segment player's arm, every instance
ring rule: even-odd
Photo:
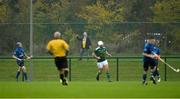
[[[32,57],[28,56],[25,52],[24,55],[27,59],[30,59]]]
[[[12,55],[13,58],[20,61],[23,60],[19,58],[14,55]]]
[[[51,46],[50,42],[49,42],[46,48],[48,53],[51,55],[53,55],[52,51],[51,50]]]
[[[50,50],[46,51],[51,55],[53,55],[53,54]]]
[[[69,46],[64,40],[64,48],[66,51],[65,55],[68,56],[69,50]]]
[[[78,36],[80,35],[76,34],[76,38],[79,40],[82,40],[82,38]]]
[[[94,58],[99,59],[101,58],[99,57],[95,54],[95,53],[94,51],[92,54],[92,55]]]
[[[106,54],[111,57],[113,56],[107,51],[106,50]]]
[[[146,46],[145,45],[144,50],[142,54],[143,56],[151,58],[155,58],[156,57],[153,53],[152,51],[150,55],[149,52],[148,54],[149,48],[150,47]]]
[[[157,58],[159,57],[155,54],[151,54],[143,53],[143,56],[151,58],[155,59],[153,58]]]

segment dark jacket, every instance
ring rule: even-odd
[[[86,44],[85,49],[89,49],[91,45],[91,42],[89,38],[87,36],[86,40]],[[83,37],[76,36],[78,37],[76,38],[80,41],[81,47],[82,49],[83,47],[82,43],[83,41]]]

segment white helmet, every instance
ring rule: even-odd
[[[98,45],[101,46],[104,44],[103,41],[98,41]]]
[[[18,47],[22,47],[22,43],[21,42],[17,42],[16,45]]]
[[[54,34],[54,38],[60,38],[61,34],[60,32],[56,31]]]

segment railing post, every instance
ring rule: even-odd
[[[167,81],[167,66],[168,65],[164,64],[165,68],[164,70],[165,72],[164,76],[164,80]],[[167,62],[166,57],[165,58],[165,62]]]
[[[71,58],[69,56],[69,81],[71,81]]]
[[[116,73],[117,71],[116,77],[116,81],[119,81],[119,58],[117,56],[116,61],[117,64],[116,69],[117,70]]]

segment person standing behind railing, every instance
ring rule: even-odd
[[[84,31],[83,36],[84,37],[79,37],[79,35],[76,35],[76,38],[80,41],[81,45],[80,52],[80,60],[81,60],[83,55],[86,54],[86,56],[89,56],[89,51],[91,47],[91,41],[88,36],[86,31],[85,33]]]

